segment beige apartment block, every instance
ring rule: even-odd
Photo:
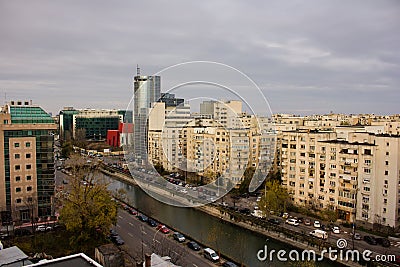
[[[286,186],[293,202],[298,205],[308,207],[319,210],[328,209],[336,210],[340,219],[351,222],[356,221],[363,224],[369,225],[377,223],[387,226],[398,227],[400,210],[400,162],[399,155],[400,149],[398,136],[380,135],[363,132],[346,132],[346,138],[339,138],[337,132],[331,131],[327,132],[315,131],[294,131],[292,132],[282,132],[281,161],[283,186]]]

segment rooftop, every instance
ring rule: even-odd
[[[104,267],[89,257],[82,253],[78,253],[80,254],[76,254],[51,260],[47,260],[39,262],[39,263],[28,265],[26,266],[32,267],[36,266],[67,267],[72,267],[70,266],[77,267]]]
[[[32,263],[28,260],[28,256],[21,250],[18,247],[14,246],[12,247],[1,250],[0,251],[0,266],[5,266],[12,267],[21,266]]]
[[[10,106],[9,111],[11,115],[11,123],[14,124],[31,124],[38,123],[40,124],[55,123],[53,118],[40,107],[36,106]]]

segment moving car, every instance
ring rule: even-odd
[[[310,232],[311,237],[312,236],[325,240],[328,238],[328,233],[322,230],[317,229]]]
[[[340,234],[340,228],[337,226],[333,226],[332,228],[332,232],[335,234]]]
[[[228,261],[226,262],[221,266],[224,267],[237,267],[237,265],[232,262]]]
[[[359,233],[355,233],[354,235],[354,239],[357,240],[361,240],[362,238],[362,237]],[[352,236],[353,236],[353,234],[349,234]]]
[[[386,238],[376,238],[376,240],[377,244],[378,244],[384,247],[390,247],[390,245],[391,245],[389,240]]]
[[[216,253],[215,251],[210,248],[205,248],[204,251],[204,257],[210,260],[210,261],[217,262],[219,261],[219,257]]]
[[[287,224],[295,226],[298,226],[299,224],[296,219],[287,219],[286,222]]]
[[[185,237],[180,233],[178,232],[174,232],[173,237],[173,238],[179,242],[183,242],[185,241]]]
[[[187,246],[191,249],[197,251],[198,251],[202,248],[196,243],[197,242],[191,241],[187,243]]]
[[[371,245],[377,245],[377,243],[376,239],[372,236],[364,236],[364,241]]]
[[[274,224],[279,225],[281,222],[281,220],[275,218],[272,218],[268,219],[268,222]]]

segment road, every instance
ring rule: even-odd
[[[154,252],[162,256],[170,256],[173,262],[177,265],[191,267],[216,266],[202,256],[202,250],[199,252],[192,251],[186,246],[187,240],[183,243],[179,243],[172,238],[172,230],[170,234],[164,234],[159,231],[157,231],[155,227],[151,227],[146,223],[140,221],[134,216],[123,210],[120,210],[118,214],[118,221],[115,229],[124,240],[125,244],[120,247],[126,251],[129,255],[135,259],[139,259],[143,248],[143,253],[150,253]]]

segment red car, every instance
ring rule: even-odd
[[[161,224],[157,226],[157,229],[161,232],[165,234],[167,234],[171,231],[164,225]]]

